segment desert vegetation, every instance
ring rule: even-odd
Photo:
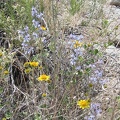
[[[40,0],[1,0],[0,3],[0,119],[3,120],[106,120],[120,120],[120,91],[112,94],[115,97],[102,100],[101,95],[105,96],[115,89],[111,87],[111,78],[109,74],[114,67],[114,78],[118,79],[117,84],[119,84],[120,76],[119,59],[117,63],[117,58],[107,54],[106,50],[109,46],[113,46],[119,50],[119,42],[116,42],[116,39],[119,35],[118,29],[120,24],[114,25],[113,29],[109,30],[109,26],[115,21],[109,21],[104,14],[103,7],[107,1],[103,0]],[[114,58],[116,62],[111,63]],[[109,91],[105,95],[105,91]],[[108,105],[106,108],[104,104]],[[105,100],[107,100],[107,104]]]

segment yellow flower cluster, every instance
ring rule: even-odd
[[[90,101],[88,100],[79,100],[78,102],[77,100],[77,105],[81,108],[83,109],[91,107],[90,106]]]
[[[39,62],[32,61],[34,62],[25,62],[24,64],[25,70],[23,71],[27,74],[31,72],[32,70],[31,66],[32,67],[34,68],[39,66]]]
[[[33,62],[35,61],[31,62],[26,62],[24,63],[24,67],[28,67],[29,66],[34,67],[38,67],[39,63],[37,62]]]

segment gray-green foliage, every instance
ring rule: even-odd
[[[22,1],[16,0],[17,1],[12,0],[11,1],[7,1],[4,3],[3,4],[0,8],[0,28],[5,30],[7,33],[11,33],[10,32],[11,27],[16,31],[18,28],[26,24],[30,24],[28,23],[30,22],[32,18],[30,17],[31,15],[31,8],[34,2],[34,0],[29,1],[25,0],[20,0]]]
[[[84,0],[70,0],[70,9],[69,10],[72,15],[76,14],[75,13],[79,12],[84,2]]]

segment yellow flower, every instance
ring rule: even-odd
[[[33,67],[38,67],[39,63],[37,62],[29,62],[30,66]]]
[[[3,55],[1,51],[0,53],[0,57]]]
[[[9,72],[10,71],[6,70],[4,72],[5,75],[9,74]]]
[[[39,81],[49,81],[50,77],[50,76],[43,74],[44,75],[40,75],[38,78]]]
[[[43,92],[42,97],[46,97],[47,95],[48,94],[44,93]]]
[[[84,44],[80,42],[78,42],[80,41],[75,41],[74,48],[80,47]]]
[[[41,26],[41,29],[44,31],[47,29],[43,26]]]
[[[25,70],[26,75],[27,74],[31,72],[31,70],[32,69],[28,68],[26,69]]]
[[[90,88],[94,86],[93,85],[92,83],[89,83],[89,86]]]
[[[25,62],[24,65],[24,67],[28,67],[30,63],[29,62]]]
[[[77,105],[81,108],[83,109],[91,107],[90,106],[90,101],[88,100],[79,100],[78,102],[77,100]]]

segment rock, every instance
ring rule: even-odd
[[[119,6],[120,8],[120,0],[113,0],[110,2],[110,6],[111,5]]]

